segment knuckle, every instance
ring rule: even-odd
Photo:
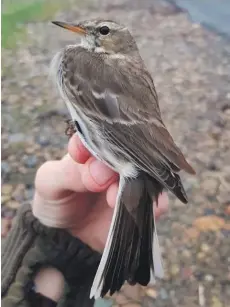
[[[35,183],[35,189],[38,190],[42,190],[45,185],[47,185],[48,174],[49,176],[52,169],[52,167],[55,161],[47,161],[39,167],[37,171],[35,176],[35,180],[34,185]]]

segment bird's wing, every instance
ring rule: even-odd
[[[134,64],[134,60],[118,60],[113,63],[105,61],[99,65],[96,64],[101,60],[100,56],[92,61],[92,56],[97,56],[99,55],[86,54],[84,50],[84,57],[75,62],[76,67],[73,69],[75,81],[78,85],[79,91],[76,95],[76,88],[72,87],[71,95],[74,96],[73,103],[79,102],[87,115],[98,123],[104,131],[109,142],[120,148],[126,155],[134,160],[136,165],[150,174],[156,172],[158,167],[161,172],[169,171],[176,172],[182,169],[192,174],[195,173],[192,167],[188,164],[179,148],[177,147],[162,121],[157,96],[152,79],[140,60],[137,60]],[[161,178],[164,174],[159,174]],[[160,167],[164,164],[164,168]]]

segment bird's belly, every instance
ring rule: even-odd
[[[77,107],[73,108],[72,104],[67,100],[67,106],[70,112],[73,121],[77,121],[81,129],[77,133],[85,147],[89,150],[92,155],[106,164],[116,172],[118,172],[121,176],[128,177],[132,178],[137,176],[137,170],[134,164],[129,161],[117,146],[110,144],[100,130],[100,127],[83,114]]]
[[[106,164],[116,172],[125,177],[130,177],[132,178],[137,176],[137,171],[134,165],[126,159],[124,157],[120,151],[118,152],[117,148],[108,143],[99,132],[97,133],[98,130],[92,127],[89,129],[91,133],[88,132],[88,136],[87,138],[82,134],[78,132],[79,137],[85,146],[91,153],[94,156]]]

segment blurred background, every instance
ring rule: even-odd
[[[6,236],[12,219],[18,207],[25,201],[33,197],[34,188],[33,183],[36,170],[46,160],[61,158],[65,152],[68,140],[64,133],[66,127],[65,120],[69,118],[63,103],[48,78],[49,64],[56,51],[68,44],[76,41],[76,35],[51,25],[50,20],[77,20],[101,17],[118,20],[129,27],[136,39],[142,55],[153,77],[159,96],[163,119],[177,143],[197,171],[197,177],[184,176],[184,184],[190,200],[186,207],[170,195],[170,211],[168,216],[158,222],[158,226],[166,274],[164,280],[159,280],[155,286],[146,288],[125,286],[122,291],[111,299],[96,302],[97,307],[121,306],[132,307],[144,306],[167,307],[220,307],[229,306],[230,298],[230,140],[230,0],[177,0],[173,1],[153,0],[45,0],[2,0],[2,198],[2,237]]]

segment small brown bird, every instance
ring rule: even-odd
[[[156,202],[163,189],[168,189],[179,198],[182,202],[187,203],[187,198],[178,173],[183,170],[191,174],[195,173],[173,140],[162,120],[156,91],[152,79],[141,58],[135,41],[127,28],[113,21],[107,20],[91,20],[78,23],[52,22],[57,25],[81,35],[81,44],[74,43],[66,47],[55,56],[52,67],[61,94],[77,127],[79,137],[92,154],[120,174],[119,189],[112,221],[106,244],[99,267],[92,286],[90,296],[96,298],[104,295],[109,291],[111,295],[120,289],[125,281],[133,285],[137,283],[145,286],[156,277],[163,277],[163,271],[152,206],[153,198]]]

